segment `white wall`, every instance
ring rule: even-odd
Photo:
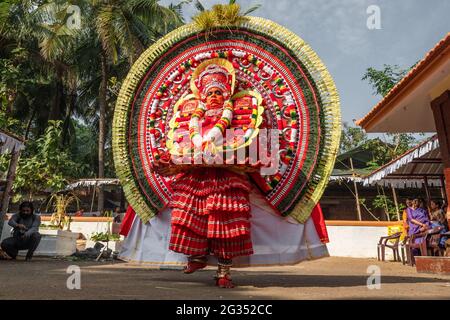
[[[380,237],[388,235],[388,226],[327,226],[330,242],[327,246],[330,256],[364,258],[377,258],[377,245]],[[386,259],[393,259],[392,250],[387,248],[386,249]]]
[[[89,240],[92,233],[101,232],[106,232],[108,229],[108,223],[106,222],[72,222],[70,226],[70,231],[75,232],[81,233]],[[110,225],[112,225],[111,222]]]

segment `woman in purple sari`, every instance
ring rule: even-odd
[[[427,209],[425,209],[425,202],[421,199],[414,199],[413,202],[412,207],[406,209],[408,216],[409,230],[408,235],[411,236],[425,231],[430,228],[430,224],[429,217]],[[423,241],[423,237],[415,238],[414,243],[420,243]],[[418,256],[419,251],[418,249],[414,249],[413,254]]]

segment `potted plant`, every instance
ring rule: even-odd
[[[71,193],[65,194],[58,194],[56,193],[51,196],[49,201],[47,205],[47,211],[49,211],[49,207],[53,207],[54,212],[51,217],[50,223],[55,226],[62,230],[67,226],[67,231],[70,231],[70,227],[71,217],[66,214],[66,210],[72,203],[76,202],[78,211],[79,207],[79,199],[75,195]]]
[[[72,194],[53,194],[50,198],[46,208],[49,212],[49,208],[53,208],[53,213],[51,217],[49,226],[44,224],[40,226],[40,232],[43,237],[37,251],[37,254],[53,256],[65,256],[73,254],[76,250],[76,241],[78,237],[78,233],[74,233],[70,231],[70,227],[71,217],[66,214],[67,208],[74,202],[76,202],[78,207],[79,202],[78,198]]]

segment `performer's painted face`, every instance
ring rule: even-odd
[[[222,89],[216,87],[212,87],[207,91],[206,96],[206,102],[209,107],[216,108],[222,107],[224,103],[224,98]]]

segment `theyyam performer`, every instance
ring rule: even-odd
[[[119,258],[158,267],[184,264],[184,273],[192,273],[213,263],[217,264],[216,285],[225,288],[233,287],[230,270],[231,266],[294,264],[303,260],[328,256],[325,244],[328,239],[319,202],[334,164],[340,136],[340,115],[338,95],[331,77],[318,57],[306,43],[293,33],[269,20],[239,15],[239,5],[219,5],[195,18],[193,23],[178,28],[146,50],[132,68],[123,84],[115,110],[113,133],[113,144],[116,169],[130,206],[122,226],[122,234],[127,235]]]

